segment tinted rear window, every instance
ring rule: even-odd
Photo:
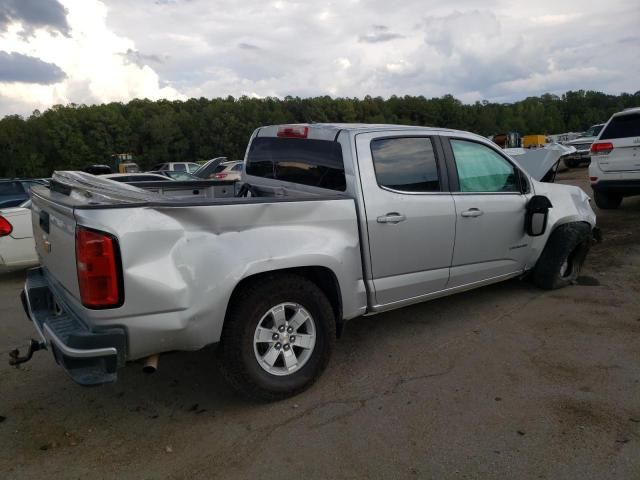
[[[264,137],[259,137],[254,139],[248,154],[246,171],[248,175],[270,178],[333,190],[342,191],[346,190],[346,184],[341,146],[338,142],[324,140]]]
[[[422,137],[376,139],[371,142],[371,149],[377,178],[379,185],[401,191],[412,192],[433,192],[440,191],[440,185],[434,149],[430,138]]]
[[[600,137],[601,140],[606,139],[610,139],[634,137],[640,137],[640,114],[628,114],[619,116],[613,118]]]

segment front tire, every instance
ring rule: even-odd
[[[573,283],[577,278],[590,246],[590,237],[591,229],[588,224],[576,222],[558,226],[551,234],[533,271],[533,281],[539,288],[548,289],[558,289]]]
[[[237,391],[250,398],[262,401],[273,401],[296,395],[311,386],[326,368],[335,344],[336,334],[336,319],[327,297],[318,286],[306,278],[295,274],[262,276],[246,285],[235,293],[227,315],[218,352],[220,357],[224,376]]]
[[[622,195],[617,194],[613,193],[605,193],[600,191],[594,190],[594,200],[596,204],[599,208],[604,210],[611,209],[617,209],[620,205],[622,201]]]

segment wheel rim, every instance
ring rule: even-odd
[[[254,353],[259,365],[268,373],[279,376],[291,375],[303,367],[312,355],[316,341],[316,329],[314,321],[309,312],[301,305],[294,303],[281,303],[269,309],[259,321],[254,334]]]

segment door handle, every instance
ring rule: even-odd
[[[387,223],[396,224],[406,220],[406,216],[398,213],[396,212],[392,212],[387,214],[386,215],[377,217],[377,222],[380,223]]]
[[[461,215],[463,217],[477,217],[482,216],[484,212],[481,210],[477,208],[471,208],[467,210],[462,212]]]

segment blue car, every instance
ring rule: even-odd
[[[46,185],[46,181],[42,180],[32,179],[27,180],[23,179],[15,179],[11,180],[0,180],[0,208],[8,208],[18,206],[30,198],[30,190],[33,185]]]

